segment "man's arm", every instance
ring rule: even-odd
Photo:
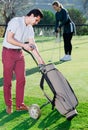
[[[33,49],[32,53],[37,60],[38,64],[45,64],[45,63],[41,57],[38,51],[36,50],[38,49]]]
[[[31,51],[32,49],[29,45],[25,44],[23,44],[23,43],[18,41],[18,40],[14,38],[14,33],[9,31],[7,33],[7,37],[6,38],[7,42],[13,45],[17,46],[22,47],[27,50]]]
[[[30,39],[29,40],[29,45],[32,49],[33,47],[32,53],[37,60],[38,64],[45,64],[39,53],[37,45],[35,42],[36,41],[32,38]]]

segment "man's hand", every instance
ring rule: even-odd
[[[32,51],[37,48],[36,47],[34,44],[32,44],[27,42],[26,44],[23,44],[23,48],[28,51]]]
[[[35,49],[36,49],[36,46],[33,44],[29,44],[30,48]]]
[[[28,51],[33,51],[35,49],[32,44],[23,44],[23,48]]]
[[[58,33],[62,30],[58,27],[58,29],[57,27]]]
[[[62,32],[61,31],[61,30],[58,26],[57,31],[58,32],[55,32],[56,39],[58,37],[58,33]]]
[[[38,66],[40,71],[43,72],[44,72],[45,64],[39,64]]]

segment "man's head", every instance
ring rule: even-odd
[[[40,18],[43,18],[43,14],[41,10],[39,9],[34,9],[32,10],[26,15],[29,16],[32,14],[34,14],[34,17],[40,16]]]
[[[28,25],[29,24],[34,25],[38,24],[43,17],[43,14],[41,10],[39,9],[34,9],[32,10],[26,15],[27,19],[26,24]]]

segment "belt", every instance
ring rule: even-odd
[[[8,50],[17,51],[21,51],[23,49],[15,49],[3,47],[4,49]]]

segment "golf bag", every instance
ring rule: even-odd
[[[50,63],[52,64],[48,64],[40,67],[40,68],[42,75],[42,76],[40,84],[41,89],[44,91],[44,82],[45,79],[50,88],[53,94],[53,99],[50,99],[46,93],[44,92],[46,97],[47,97],[47,99],[51,102],[52,106],[53,109],[55,107],[62,115],[66,116],[67,119],[70,120],[75,116],[77,115],[77,113],[76,109],[75,109],[78,104],[78,102],[77,98],[74,93],[74,92],[71,87],[69,83],[61,73],[60,71],[56,69],[54,64]]]
[[[34,56],[29,52],[25,50],[26,52],[30,54],[35,62],[39,67],[40,71],[42,75],[40,83],[40,86],[49,102],[52,104],[52,108],[54,108],[55,107],[60,113],[61,114],[67,118],[69,120],[70,120],[75,116],[77,115],[76,106],[78,105],[78,101],[76,96],[69,83],[58,69],[56,69],[55,65],[51,63],[46,65],[45,64],[43,65],[38,65],[38,63]],[[49,86],[52,93],[53,94],[53,98],[52,99],[45,93],[44,86],[44,81],[46,81],[48,85]]]

